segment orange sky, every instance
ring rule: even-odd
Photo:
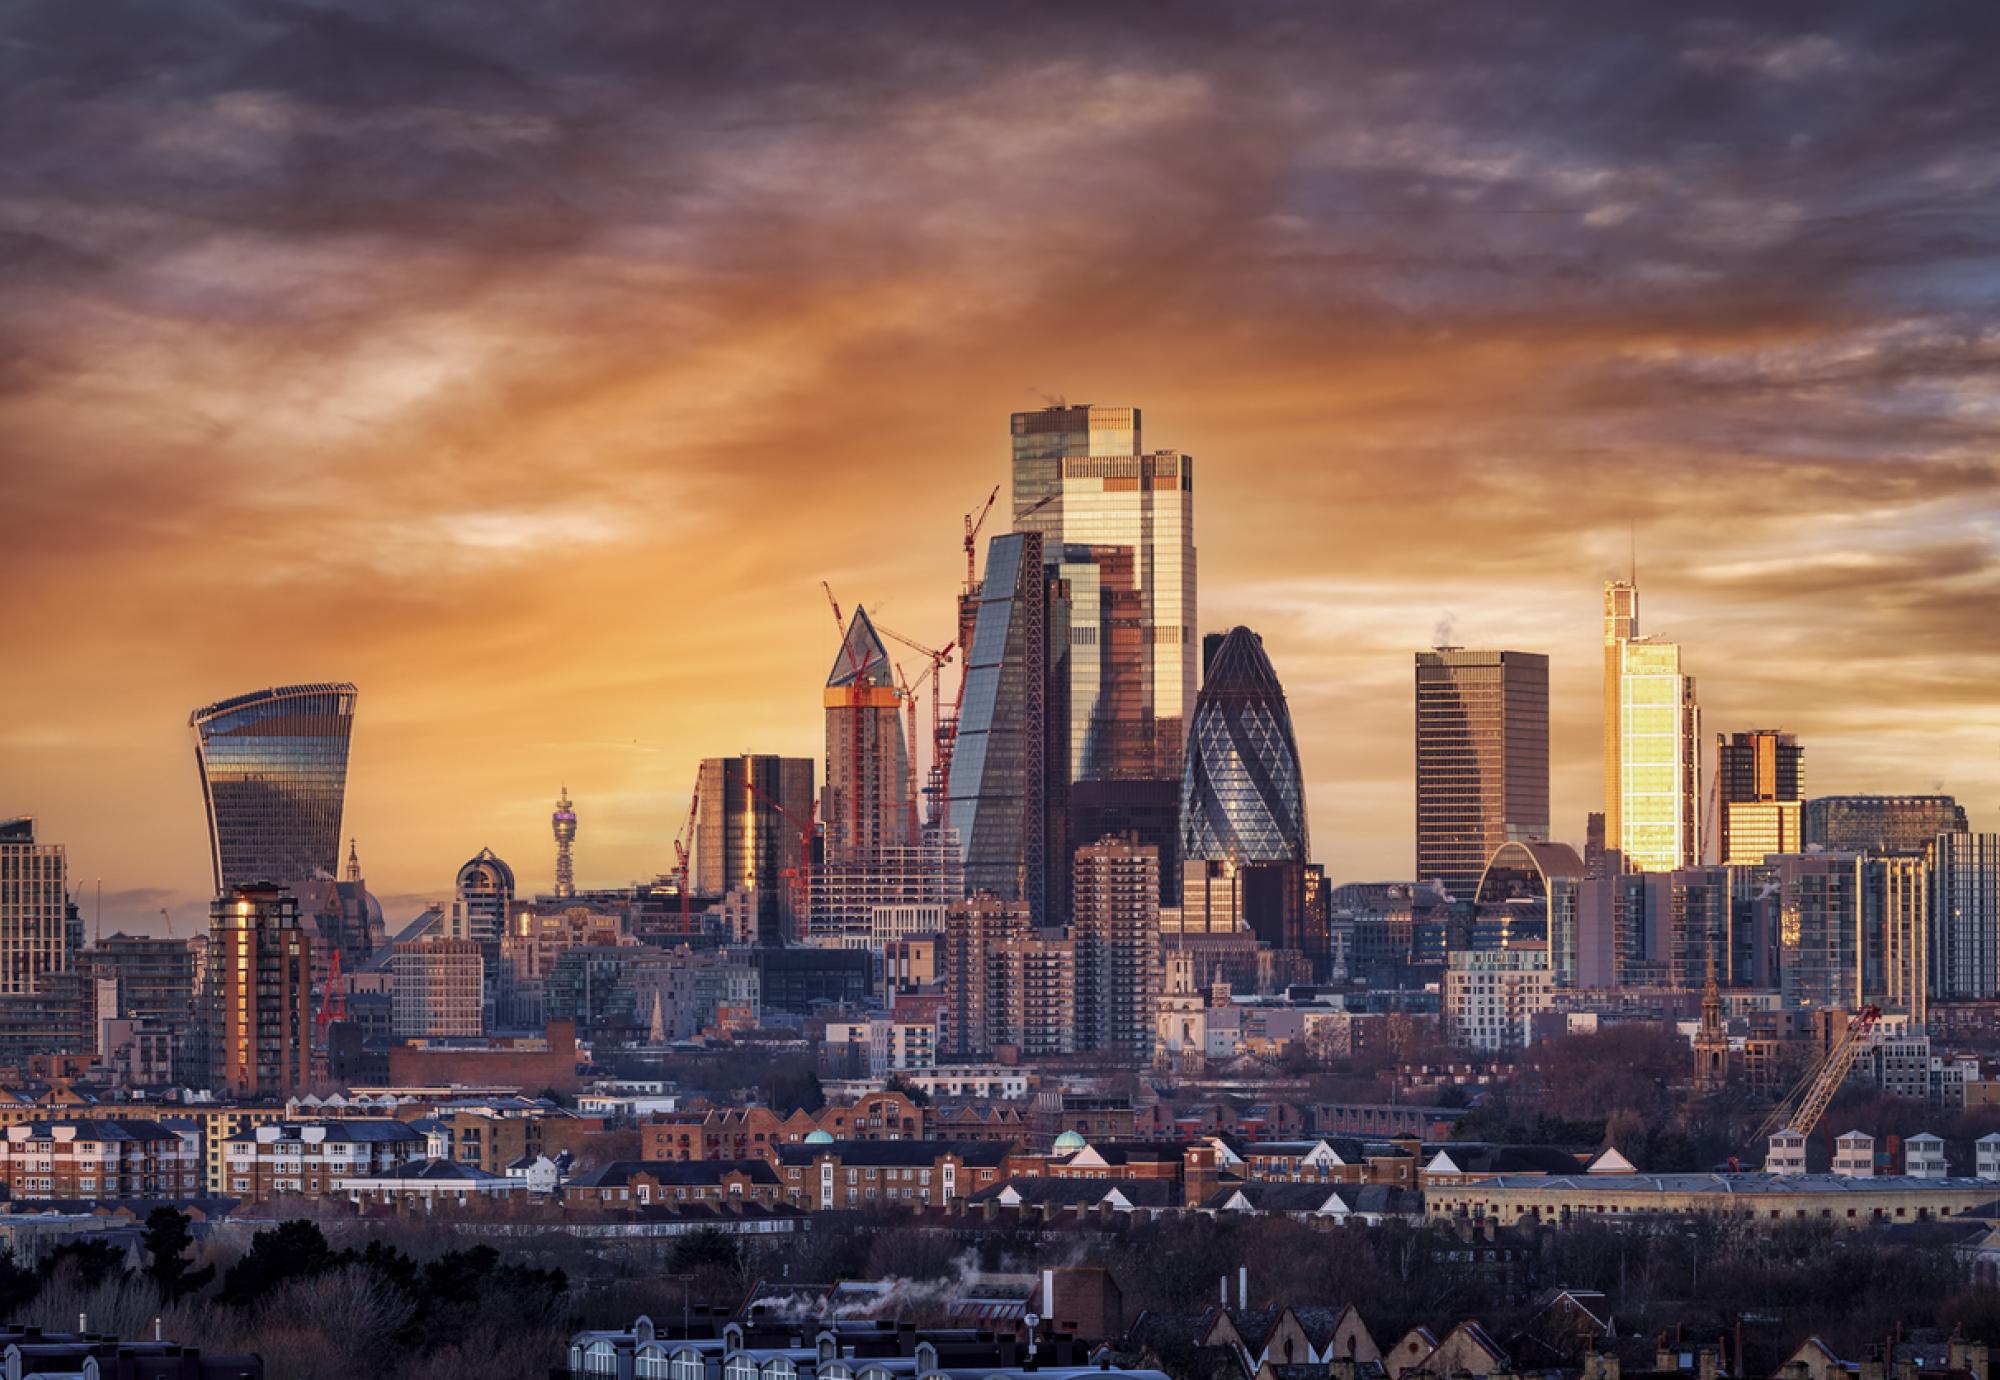
[[[1647,629],[1683,640],[1710,730],[1782,725],[1806,743],[1809,790],[1953,790],[1983,828],[2000,826],[2000,468],[1996,470],[2000,165],[1983,136],[2000,118],[1979,35],[1857,4],[1793,32],[1683,6],[1623,33],[1585,4],[1463,11],[1202,8],[955,12],[890,5],[705,17],[632,7],[427,6],[420,20],[343,7],[141,6],[103,27],[55,0],[10,10],[0,54],[0,549],[10,595],[0,687],[0,813],[34,813],[85,889],[103,878],[107,930],[170,908],[187,934],[204,907],[206,848],[185,716],[196,704],[278,682],[346,678],[360,685],[347,825],[395,921],[490,845],[534,888],[550,883],[549,806],[566,780],[580,812],[579,883],[614,885],[666,869],[698,757],[749,750],[818,754],[820,688],[837,644],[818,581],[916,637],[948,638],[963,513],[1005,477],[1008,413],[1051,395],[1145,408],[1148,443],[1194,454],[1203,627],[1257,627],[1289,692],[1306,763],[1314,848],[1338,880],[1407,876],[1411,865],[1410,655],[1447,623],[1454,642],[1552,654],[1556,829],[1575,842],[1597,794],[1599,580],[1622,569],[1636,523]]]

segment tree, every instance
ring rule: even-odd
[[[216,1273],[213,1264],[197,1270],[191,1267],[186,1255],[193,1242],[188,1217],[170,1207],[162,1205],[150,1214],[145,1224],[144,1245],[150,1261],[145,1270],[158,1289],[163,1302],[169,1303],[207,1286]]]
[[[925,1090],[911,1082],[900,1073],[891,1075],[885,1082],[884,1091],[898,1093],[906,1097],[916,1107],[923,1108],[931,1106],[931,1097]]]
[[[290,1280],[312,1278],[338,1267],[342,1258],[332,1251],[319,1227],[311,1221],[295,1219],[254,1235],[250,1249],[225,1275],[220,1297],[223,1303],[237,1307],[248,1307],[264,1299],[275,1287]]]

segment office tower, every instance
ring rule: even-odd
[[[1683,674],[1678,644],[1639,635],[1637,588],[1625,581],[1613,581],[1605,589],[1606,712],[1606,837],[1626,868],[1641,871],[1667,871],[1699,865],[1701,858],[1699,809],[1701,800],[1699,715],[1693,679]]]
[[[916,840],[915,803],[911,790],[910,761],[901,712],[902,702],[888,653],[864,608],[856,607],[828,677],[824,694],[826,759],[821,811],[828,862],[866,858],[882,848],[908,844]]]
[[[398,1037],[477,1037],[485,1032],[485,956],[482,944],[469,938],[434,938],[394,944],[389,966],[394,985],[392,997],[393,1033]]]
[[[1863,906],[1860,942],[1860,1001],[1907,1014],[1913,1026],[1920,1028],[1927,1019],[1933,941],[1931,935],[1930,861],[1922,856],[1867,856],[1863,864]]]
[[[1161,947],[1158,896],[1158,853],[1154,848],[1128,840],[1104,839],[1076,849],[1072,893],[1076,983],[1076,1048],[1081,1052],[1108,1051],[1135,1063],[1150,1061],[1155,1035],[1155,1018],[1161,986]]]
[[[1780,988],[1785,1006],[1792,1008],[1839,1008],[1854,1011],[1860,999],[1860,954],[1864,885],[1863,858],[1854,854],[1815,853],[1773,856],[1770,867],[1778,918]]]
[[[1415,657],[1415,748],[1417,880],[1441,883],[1456,899],[1470,898],[1489,859],[1504,842],[1548,839],[1550,833],[1549,754],[1549,661],[1546,655],[1513,651],[1473,651],[1441,646]]]
[[[1930,993],[1942,1001],[1987,1000],[2000,996],[2000,833],[1970,833],[1962,829],[1937,836],[1930,849],[1928,872],[1931,954]]]
[[[1067,916],[1068,701],[1070,638],[1067,590],[1044,561],[1042,536],[1034,531],[995,536],[989,544],[973,638],[967,653],[964,700],[952,756],[948,786],[949,820],[960,836],[966,888],[1027,904],[1036,923],[1056,923]]]
[[[68,900],[66,855],[62,845],[36,842],[32,818],[21,817],[0,822],[0,994],[24,995],[36,992],[44,975],[69,972],[82,945],[82,920]]]
[[[1465,894],[1474,903],[1473,947],[1481,949],[1550,948],[1552,939],[1550,900],[1555,879],[1583,877],[1583,860],[1570,845],[1539,840],[1515,841],[1500,844],[1483,870],[1474,889]]]
[[[1057,406],[1012,416],[1014,530],[1042,534],[1044,557],[1070,586],[1073,650],[1070,663],[1070,768],[1072,780],[1174,780],[1178,775],[1188,712],[1195,694],[1196,554],[1193,542],[1193,461],[1171,451],[1143,453],[1138,409]]]
[[[1611,871],[1616,870],[1606,840],[1606,816],[1601,810],[1587,813],[1586,822],[1586,841],[1583,855],[1586,878],[1592,879],[1608,875]]]
[[[1237,863],[1306,862],[1310,850],[1299,755],[1284,693],[1257,634],[1239,625],[1215,646],[1195,708],[1182,777],[1181,816],[1183,855],[1188,860],[1224,860]]]
[[[212,903],[204,976],[204,1013],[208,1027],[208,1087],[219,1095],[243,1098],[289,1096],[306,1091],[310,1070],[310,1043],[313,1030],[310,991],[310,941],[300,925],[296,900],[279,887],[260,885],[230,888]]]
[[[351,683],[322,683],[280,687],[224,700],[195,711],[190,718],[208,823],[215,888],[219,894],[255,882],[291,883],[336,874],[349,744],[357,691]]]
[[[1063,460],[1068,457],[1135,456],[1141,454],[1141,416],[1140,409],[1057,404],[1037,411],[1013,414],[1011,420],[1012,444],[1012,507],[1015,531],[1042,533],[1046,551],[1053,551],[1063,538]]]
[[[1717,736],[1718,861],[1726,865],[1755,865],[1771,854],[1803,851],[1802,824],[1803,751],[1792,734],[1766,729]]]
[[[813,811],[814,765],[811,759],[747,753],[738,757],[704,759],[699,766],[693,859],[693,890],[708,894],[743,893],[755,906],[757,943],[778,944],[797,934],[808,918],[806,883],[813,863],[809,826]]]
[[[568,899],[575,895],[573,860],[573,845],[577,832],[577,817],[564,785],[551,817],[552,830],[557,848],[554,893],[558,899]]]
[[[1969,824],[1964,810],[1950,795],[1835,795],[1815,798],[1804,802],[1804,845],[1829,851],[1908,855],[1922,855],[1941,834],[1966,832]]]
[[[454,898],[448,913],[445,935],[454,939],[468,939],[484,944],[497,944],[506,934],[516,895],[515,877],[511,868],[488,848],[483,848],[459,869],[454,882]]]

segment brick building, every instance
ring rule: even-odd
[[[660,1113],[642,1127],[642,1152],[647,1161],[771,1157],[780,1146],[802,1143],[815,1130],[841,1140],[921,1140],[925,1134],[925,1112],[902,1093],[884,1092],[869,1094],[850,1104],[829,1105],[814,1113],[799,1109],[783,1116],[764,1106]]]
[[[670,1161],[616,1161],[572,1178],[560,1190],[566,1205],[623,1208],[690,1202],[754,1202],[769,1206],[781,1201],[780,1180],[769,1161],[759,1158]]]
[[[942,1206],[996,1183],[1003,1177],[1010,1146],[991,1142],[895,1141],[841,1141],[830,1139],[778,1147],[777,1164],[786,1201],[810,1209],[855,1209],[886,1205],[919,1207]]]
[[[194,1135],[183,1135],[149,1121],[74,1120],[27,1122],[8,1126],[0,1146],[0,1183],[14,1200],[145,1198],[179,1200],[202,1195],[200,1148]]]
[[[372,1176],[426,1157],[426,1136],[403,1121],[345,1118],[328,1121],[270,1123],[230,1135],[225,1150],[227,1195],[257,1203],[286,1193],[316,1198],[333,1194],[336,1179]]]

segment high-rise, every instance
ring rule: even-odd
[[[336,874],[349,745],[357,691],[351,683],[318,683],[279,687],[227,699],[194,711],[190,718],[209,829],[214,886],[219,894],[252,882],[292,883]]]
[[[1036,924],[1058,923],[1067,916],[1068,673],[1070,650],[1067,589],[1045,561],[1043,535],[1029,530],[991,539],[965,669],[964,700],[950,765],[947,818],[960,837],[966,889],[1026,903]]]
[[[1175,451],[1144,452],[1138,409],[1058,406],[1012,416],[1015,530],[1042,534],[1045,557],[1071,589],[1070,774],[1073,780],[1169,781],[1176,777],[1195,690],[1196,554],[1193,542],[1193,460]]]
[[[1607,845],[1618,852],[1626,869],[1651,872],[1693,867],[1700,864],[1700,723],[1693,678],[1684,673],[1678,644],[1640,634],[1637,589],[1626,581],[1612,581],[1605,588],[1606,812]]]
[[[1549,659],[1543,654],[1441,647],[1415,654],[1416,877],[1419,881],[1441,883],[1456,899],[1470,899],[1489,860],[1503,843],[1547,839],[1551,832],[1549,780]]]
[[[1792,735],[1772,728],[1717,735],[1718,861],[1729,866],[1756,865],[1767,855],[1802,851],[1803,749]]]
[[[70,972],[82,943],[82,924],[68,898],[66,854],[63,845],[36,841],[33,820],[26,817],[0,821],[0,995],[35,994],[44,975]]]
[[[703,759],[698,771],[692,890],[709,894],[743,893],[755,907],[757,942],[773,945],[796,936],[807,915],[809,873],[813,859],[807,830],[813,810],[814,770],[812,759],[746,753],[739,757]]]
[[[230,888],[213,901],[203,978],[209,1064],[207,1086],[218,1094],[245,1098],[290,1096],[305,1091],[309,1080],[312,1027],[310,989],[310,940],[300,924],[297,900],[280,888],[265,884]]]
[[[1257,633],[1239,625],[1218,642],[1207,660],[1205,682],[1197,699],[1182,772],[1181,823],[1184,859],[1241,863],[1306,862],[1310,850],[1300,759],[1284,692]]]
[[[1959,831],[1940,833],[1929,850],[1930,990],[1939,1000],[1989,1000],[2000,995],[2000,833]]]
[[[881,850],[914,843],[916,835],[909,752],[901,712],[902,702],[888,653],[864,608],[856,607],[825,685],[825,774],[821,805],[827,860],[834,863],[869,859]]]
[[[1150,1060],[1161,984],[1161,944],[1158,897],[1158,851],[1151,846],[1121,839],[1103,839],[1077,848],[1074,859],[1072,937],[1074,942],[1076,1047],[1081,1052],[1106,1051],[1138,1064]]]
[[[578,826],[577,817],[565,785],[552,813],[551,824],[557,850],[555,870],[554,895],[559,899],[573,898],[575,894],[573,862],[573,846]]]

